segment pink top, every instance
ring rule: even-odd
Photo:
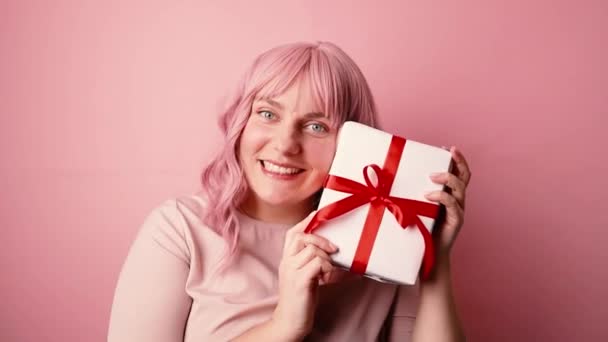
[[[177,342],[228,341],[270,318],[278,299],[278,279],[277,270],[282,252],[285,232],[290,226],[283,224],[268,224],[239,213],[240,231],[239,254],[226,273],[220,276],[212,274],[225,245],[223,238],[204,225],[196,213],[201,211],[203,201],[197,194],[166,201],[148,215],[131,247],[118,279],[109,325],[108,342]],[[417,286],[400,286],[382,283],[343,271],[343,278],[337,283],[321,286],[314,328],[308,339],[315,341],[375,341],[387,339],[391,341],[410,341],[419,298]]]

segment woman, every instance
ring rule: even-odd
[[[455,173],[441,173],[432,177],[433,181],[446,185],[451,190],[428,193],[428,200],[446,205],[446,215],[437,234],[437,261],[434,275],[417,287],[382,283],[333,268],[329,256],[337,248],[320,236],[302,233],[312,216],[335,151],[337,133],[343,121],[351,120],[378,127],[374,102],[364,77],[353,61],[334,44],[324,43],[299,43],[280,46],[261,54],[247,71],[226,111],[221,116],[220,125],[225,137],[223,149],[202,173],[202,191],[198,194],[167,201],[149,214],[131,248],[118,280],[109,327],[108,341],[299,341],[374,341],[378,340],[449,341],[464,340],[452,296],[450,274],[450,250],[463,222],[465,191],[470,178],[470,172],[463,155],[452,146]]]

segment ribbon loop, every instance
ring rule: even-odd
[[[379,166],[375,164],[371,164],[366,166],[362,169],[363,173],[363,174],[367,187],[376,191],[376,192],[381,188],[382,180],[381,170]],[[369,172],[368,169],[370,168],[373,170],[376,177],[376,182],[375,186],[374,183],[370,180],[369,176]]]

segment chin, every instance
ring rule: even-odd
[[[259,196],[259,197],[261,201],[270,205],[277,206],[292,206],[297,205],[302,203],[302,202],[306,200],[301,198],[296,198],[285,196],[278,196],[275,194],[269,194],[271,195],[263,196],[265,195]]]
[[[276,206],[285,206],[287,207],[300,205],[309,200],[314,193],[306,196],[302,196],[302,191],[295,189],[280,189],[283,191],[277,191],[277,189],[266,188],[261,191],[254,191],[254,192],[258,200],[266,204]]]

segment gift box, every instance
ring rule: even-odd
[[[443,185],[433,183],[429,177],[430,173],[449,171],[451,167],[451,153],[444,149],[410,140],[354,122],[345,122],[339,133],[336,153],[326,180],[318,209],[305,231],[325,237],[339,247],[339,251],[330,255],[334,264],[359,274],[384,282],[414,285],[422,266],[422,278],[428,277],[434,262],[434,249],[431,237],[431,232],[439,211],[439,205],[423,197],[427,192],[443,189]]]

